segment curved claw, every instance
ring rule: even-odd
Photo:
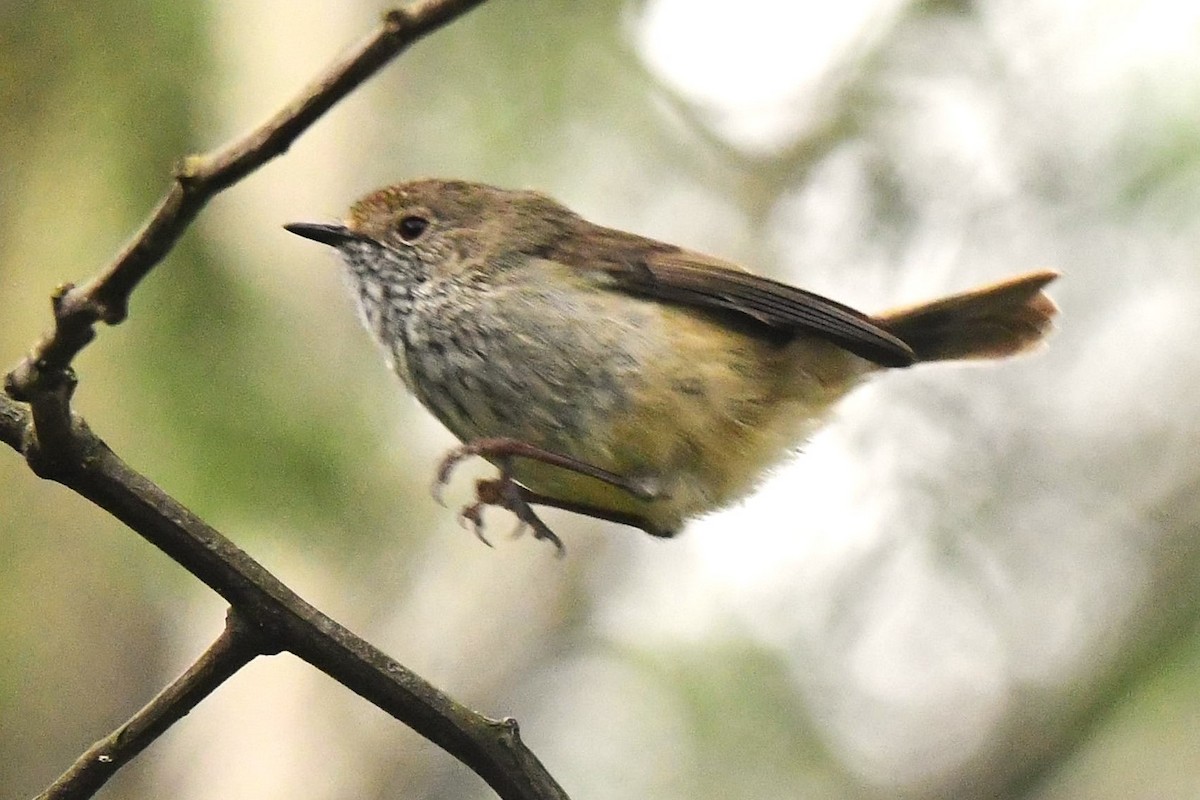
[[[489,547],[495,547],[484,535],[484,526],[482,516],[482,510],[485,504],[482,502],[477,502],[463,508],[458,515],[460,525],[465,528],[469,522],[474,534],[479,540]]]
[[[561,558],[565,556],[565,546],[560,538],[547,526],[530,510],[532,520],[522,520],[529,524],[533,531],[534,539],[549,541],[556,549],[556,557]]]
[[[443,491],[450,480],[452,474],[460,462],[471,456],[476,454],[470,446],[464,445],[450,451],[439,464],[434,480],[431,486],[431,494],[437,503],[445,507]]]

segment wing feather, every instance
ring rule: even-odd
[[[725,310],[741,314],[773,329],[818,336],[881,366],[902,367],[913,364],[916,356],[906,343],[875,324],[868,315],[817,294],[747,272],[730,263],[703,254],[653,243],[659,247],[601,265],[589,264],[592,269],[598,266],[626,291],[699,307]]]

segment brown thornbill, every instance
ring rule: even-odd
[[[529,506],[546,504],[636,526],[656,536],[672,536],[686,520],[738,500],[813,430],[836,401],[873,373],[929,361],[999,358],[1031,349],[1041,341],[1058,309],[1043,289],[1058,273],[1041,270],[919,305],[869,315],[815,294],[747,272],[738,265],[651,239],[593,224],[544,195],[465,182],[428,179],[399,184],[372,193],[355,204],[345,224],[298,223],[285,226],[293,233],[335,247],[347,266],[366,325],[385,350],[391,366],[422,403],[467,445],[451,454],[438,473],[439,486],[460,457],[479,454],[501,467],[501,478],[478,482],[479,503],[464,510],[479,531],[482,505],[499,505],[514,511],[539,537],[560,543]]]

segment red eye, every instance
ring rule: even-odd
[[[429,221],[421,216],[411,215],[402,218],[399,222],[398,227],[398,232],[402,240],[406,242],[412,242],[419,238],[425,231],[429,225]]]

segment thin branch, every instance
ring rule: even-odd
[[[521,741],[514,720],[492,721],[465,708],[301,599],[243,551],[117,457],[69,407],[75,381],[70,362],[95,336],[95,323],[117,324],[126,317],[130,293],[169,251],[209,199],[287,149],[293,140],[335,103],[413,42],[483,2],[479,0],[423,0],[387,14],[379,29],[307,87],[296,100],[244,138],[212,154],[187,158],[176,171],[173,183],[142,228],[107,267],[81,287],[61,286],[53,293],[54,327],[4,379],[8,397],[0,396],[0,440],[22,453],[35,473],[69,487],[111,513],[229,601],[239,619],[255,628],[257,641],[292,652],[405,723],[474,770],[506,800],[563,800],[565,793]],[[139,746],[122,752],[125,761],[186,712],[239,665],[236,658],[250,658],[231,642],[240,655],[220,655],[216,667],[198,665],[114,735],[119,743],[132,736]],[[95,785],[70,796],[87,796],[121,764],[109,748],[109,736],[86,754],[77,785]]]
[[[12,398],[37,404],[42,393],[47,401],[58,400],[51,391],[70,379],[69,367],[73,359],[95,336],[94,323],[118,324],[126,317],[129,297],[140,281],[166,255],[199,212],[213,196],[288,149],[292,142],[325,112],[412,43],[483,2],[479,0],[425,0],[387,13],[379,28],[307,86],[296,99],[248,135],[211,154],[185,158],[175,172],[174,181],[145,224],[107,267],[82,286],[62,285],[53,293],[54,327],[7,376],[4,387]],[[65,425],[66,417],[60,410],[52,420]]]
[[[257,656],[271,651],[270,646],[257,629],[243,621],[231,607],[223,632],[192,666],[114,732],[94,744],[65,772],[40,795],[36,800],[77,800],[90,797],[122,766],[131,760],[225,681]]]

